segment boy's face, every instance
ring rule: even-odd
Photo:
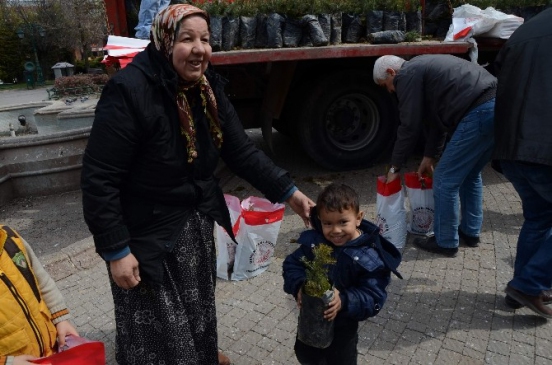
[[[360,234],[357,228],[360,224],[364,214],[362,211],[358,212],[358,213],[351,209],[345,209],[341,212],[337,211],[329,211],[323,208],[319,212],[319,216],[322,226],[324,237],[336,246],[343,246],[349,241],[358,238]]]

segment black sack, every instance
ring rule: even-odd
[[[211,31],[210,44],[214,52],[219,52],[222,48],[222,17],[218,16],[210,16],[210,29]]]
[[[222,20],[222,50],[229,51],[233,49],[237,46],[239,39],[239,18],[232,16],[225,16]]]
[[[306,15],[301,19],[305,25],[306,32],[310,37],[310,39],[315,47],[328,45],[329,41],[324,32],[319,21],[319,17],[312,15]]]
[[[282,30],[284,21],[285,21],[284,17],[277,13],[272,13],[268,15],[267,24],[267,41],[268,48],[282,48],[283,44]]]
[[[303,30],[303,25],[301,20],[289,17],[285,19],[283,33],[283,43],[284,47],[290,47],[288,48],[298,47],[302,37]]]
[[[360,16],[356,14],[343,14],[343,35],[342,39],[344,43],[358,43],[362,32],[362,24]]]
[[[383,11],[379,10],[371,10],[373,11],[368,11],[366,14],[366,34],[369,35],[369,34],[379,32],[383,30]]]
[[[325,298],[313,297],[305,293],[301,287],[301,306],[298,320],[297,333],[297,339],[309,346],[322,349],[328,347],[332,343],[334,335],[334,325],[335,321],[329,321],[325,319],[323,313],[328,308],[328,304],[333,297],[333,291]]]

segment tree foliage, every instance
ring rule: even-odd
[[[75,58],[87,60],[93,47],[102,47],[105,43],[108,30],[103,0],[0,0],[0,8],[2,21],[0,25],[0,35],[3,46],[7,43],[10,53],[4,46],[0,58],[0,72],[21,76],[24,62],[28,60],[35,62],[34,50],[35,49],[45,77],[54,76],[50,66],[60,61],[74,62]],[[23,31],[24,38],[20,40],[17,34],[18,30]]]
[[[336,264],[336,260],[332,256],[332,248],[326,244],[320,244],[313,248],[314,258],[313,260],[309,260],[305,257],[300,258],[306,267],[306,279],[304,287],[305,293],[314,297],[322,297],[326,291],[331,289],[332,286],[328,278],[328,265]]]
[[[8,7],[5,0],[0,0],[0,44],[2,44],[2,51],[0,51],[0,79],[6,82],[12,82],[13,79],[19,77],[19,73],[22,65],[21,44],[16,33],[17,26],[14,22],[15,15],[12,9]]]

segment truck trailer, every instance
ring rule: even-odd
[[[213,52],[211,62],[214,68],[228,80],[227,93],[235,107],[245,128],[261,128],[268,148],[272,150],[272,128],[294,139],[314,161],[323,167],[332,170],[349,170],[373,165],[390,154],[399,120],[396,99],[374,83],[372,73],[374,62],[380,56],[388,54],[400,56],[407,59],[421,54],[452,54],[467,59],[472,44],[467,42],[447,42],[430,40],[392,44],[346,43],[317,47],[241,49]],[[118,25],[112,29],[124,29],[124,8],[111,6],[106,8],[111,23]],[[495,54],[503,42],[483,42],[480,52],[487,50]]]
[[[373,82],[372,70],[375,61],[379,56],[390,54],[408,58],[423,54],[451,54],[466,58],[471,44],[464,42],[423,41],[410,43],[390,44],[346,44],[317,47],[237,50],[213,53],[211,62],[216,70],[229,80],[227,92],[235,107],[245,128],[261,128],[266,144],[272,149],[272,128],[296,140],[310,157],[322,167],[332,170],[349,170],[373,165],[388,154],[393,144],[398,123],[398,111],[395,98]]]

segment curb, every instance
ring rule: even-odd
[[[75,243],[74,243],[54,253],[40,257],[41,262],[55,281],[63,279],[79,271],[90,268],[102,261],[101,257],[95,252],[95,248],[92,235]]]

